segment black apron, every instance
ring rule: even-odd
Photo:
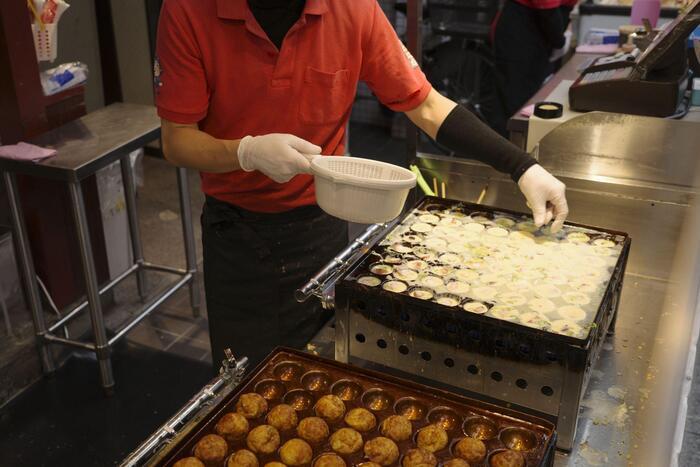
[[[305,304],[296,303],[293,293],[348,244],[347,223],[327,215],[318,206],[308,206],[277,214],[253,213],[207,196],[202,216],[205,288],[213,361],[216,369],[223,358],[223,350],[228,347],[238,356],[249,356],[252,366],[258,363],[278,344],[302,349],[333,313],[322,309],[318,300],[312,297]]]

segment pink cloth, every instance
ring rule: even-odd
[[[17,160],[39,162],[43,160],[56,155],[57,151],[53,149],[49,149],[26,143],[22,142],[15,145],[10,145],[0,146],[0,157]]]
[[[534,104],[532,104],[521,108],[520,113],[522,116],[529,117],[533,115],[534,111]]]

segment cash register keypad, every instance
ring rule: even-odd
[[[585,74],[579,83],[583,84],[602,81],[620,79],[624,79],[628,77],[632,69],[633,68],[623,68],[619,69],[613,69],[594,72]]]

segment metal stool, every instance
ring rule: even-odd
[[[157,138],[160,133],[160,121],[153,107],[120,103],[108,106],[46,133],[31,141],[38,145],[55,147],[59,151],[56,156],[39,163],[0,159],[0,169],[6,184],[18,250],[18,258],[36,333],[37,344],[44,373],[51,373],[56,369],[49,344],[56,343],[94,352],[98,360],[101,384],[107,394],[113,394],[114,382],[110,355],[112,346],[138,324],[163,302],[183,286],[189,285],[191,305],[195,316],[199,315],[200,296],[196,281],[197,267],[187,173],[185,168],[176,168],[187,266],[183,269],[149,263],[144,260],[137,219],[135,186],[129,158],[130,152]],[[87,299],[48,328],[43,313],[33,261],[17,187],[16,174],[63,181],[68,185],[81,256]],[[88,228],[85,206],[81,185],[82,180],[119,159],[120,161],[134,262],[128,269],[101,288],[99,287]],[[145,270],[153,270],[177,275],[178,279],[164,290],[146,302],[135,315],[119,328],[111,338],[107,336],[100,296],[135,272],[139,293],[143,302],[146,294]],[[89,342],[69,339],[54,333],[85,309],[89,309],[94,341]]]

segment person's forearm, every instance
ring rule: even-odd
[[[407,117],[417,126],[434,140],[436,138],[439,128],[450,113],[458,104],[442,95],[433,88],[422,104],[415,109],[406,112]]]
[[[432,90],[424,102],[417,108],[405,114],[420,128],[439,143],[453,151],[459,156],[469,157],[487,164],[499,171],[510,175],[513,180],[517,182],[521,175],[530,167],[536,163],[534,159],[521,150],[490,128],[465,108]]]
[[[178,166],[190,168],[208,172],[217,173],[228,172],[241,169],[237,155],[239,140],[223,140],[215,138],[190,125],[179,125],[169,122],[163,122],[162,129],[162,148],[165,158],[170,162]]]

